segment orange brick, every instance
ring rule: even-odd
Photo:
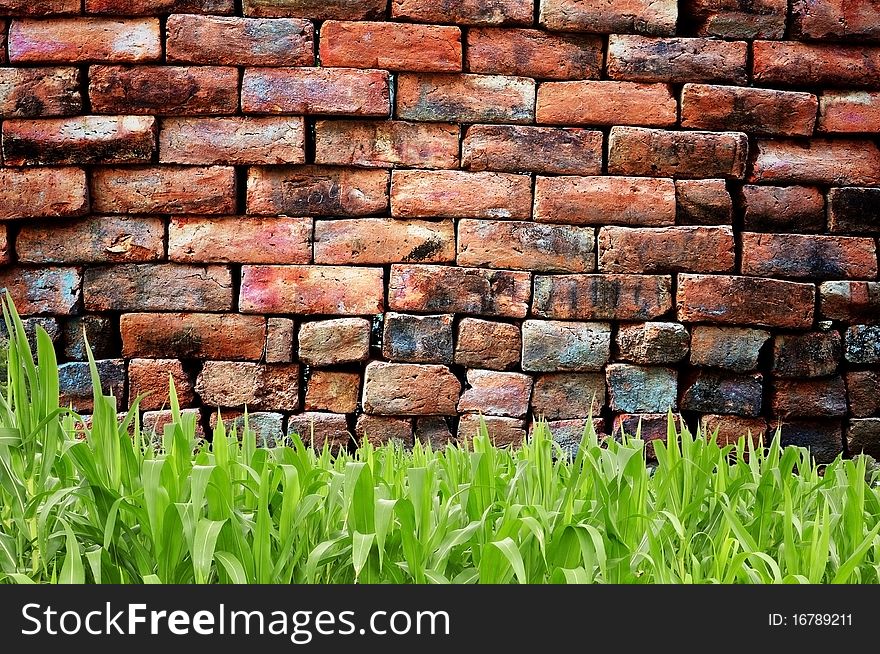
[[[81,9],[81,0],[3,0],[0,3],[0,15],[26,16],[37,15],[41,16],[79,14]],[[90,2],[96,1],[94,0],[87,0]]]
[[[459,129],[458,125],[416,123],[401,121],[364,121],[320,120],[315,123],[315,163],[322,164],[349,165],[371,167],[457,168],[459,157]]]
[[[348,20],[379,19],[384,17],[387,9],[387,0],[243,0],[243,7],[245,16],[280,17],[285,17],[289,16],[311,18],[315,20],[325,20],[329,19]]]
[[[234,10],[234,0],[85,0],[85,13],[120,15],[150,15],[172,13],[203,14],[232,14]]]
[[[753,45],[753,75],[755,83],[760,85],[829,86],[846,86],[856,88],[873,86],[880,71],[880,47],[853,45],[802,43],[790,41],[755,41]]]
[[[761,234],[745,232],[742,236],[742,258],[741,267],[743,274],[764,277],[777,277],[797,279],[837,279],[842,278],[874,280],[878,272],[876,246],[873,238],[788,234]]]
[[[678,14],[677,0],[616,0],[612,3],[601,0],[540,0],[540,24],[550,30],[595,32],[600,33],[639,33],[657,35],[675,35]]]
[[[292,264],[306,264],[311,262],[312,250],[311,244],[312,218],[260,218],[245,217],[196,218],[184,217],[172,218],[168,231],[168,256],[171,261],[190,263]]]
[[[682,83],[691,82],[706,82],[744,84],[748,83],[747,66],[748,43],[741,41],[727,41],[705,38],[658,38],[630,35],[610,35],[606,67],[609,78],[617,80]]]
[[[412,221],[378,218],[358,218],[349,220],[340,219],[316,221],[314,236],[314,258],[316,264],[345,264],[378,265],[402,262],[425,263],[450,263],[455,261],[455,231],[453,221]]]
[[[668,84],[647,84],[631,82],[597,81],[573,81],[569,82],[549,82],[540,85],[538,89],[536,114],[538,123],[549,124],[590,125],[609,126],[613,125],[668,126],[675,125],[677,121],[677,103]]]
[[[632,177],[598,177],[538,177],[536,181],[534,215],[536,221],[543,222],[595,225],[615,224],[647,226],[674,225],[676,213],[676,198],[675,185],[671,179],[652,179]]]
[[[166,213],[220,214],[230,214],[235,212],[235,180],[234,169],[229,167],[203,167],[151,166],[127,168],[97,168],[92,171],[91,181],[94,211],[105,213],[159,214]]]
[[[770,140],[758,139],[749,181],[768,183],[815,183],[846,186],[867,186],[880,184],[880,148],[872,141],[855,139]]]
[[[23,217],[66,217],[81,216],[89,212],[89,196],[85,170],[78,168],[41,168],[39,169],[0,169],[0,220],[15,219]]]
[[[467,25],[531,25],[533,18],[533,0],[445,0],[441,3],[431,0],[391,0],[391,16],[396,19],[404,19],[416,22],[443,23],[451,23]]]
[[[160,163],[250,165],[297,164],[305,162],[304,139],[305,130],[303,117],[230,117],[226,118],[167,118],[163,120],[159,140]]]
[[[11,62],[22,63],[124,62],[128,63],[158,61],[162,55],[160,24],[158,18],[128,19],[74,18],[46,20],[16,20],[11,23],[8,36],[9,58]]]
[[[594,275],[590,274],[536,276],[532,315],[561,320],[611,320],[642,321],[660,318],[672,308],[672,279],[668,276],[613,274]]]
[[[16,251],[19,261],[26,263],[75,263],[148,262],[161,260],[164,256],[164,220],[157,218],[141,218],[102,216],[90,216],[85,218],[66,221],[53,220],[23,225],[16,238]]]
[[[28,118],[75,115],[82,111],[82,98],[80,92],[80,71],[76,68],[52,67],[44,68],[0,68],[0,116],[7,118]]]
[[[531,179],[527,176],[492,172],[397,170],[392,173],[391,196],[391,214],[398,217],[460,217],[529,219],[531,215],[532,203]]]
[[[49,314],[54,315],[71,315],[78,312],[82,284],[81,269],[72,267],[44,267],[35,268],[7,267],[0,269],[0,288],[6,288],[21,315]]]
[[[335,413],[354,413],[357,407],[360,387],[360,374],[356,372],[350,372],[319,370],[314,370],[308,380],[304,407],[306,411],[327,411]]]
[[[688,272],[733,272],[735,265],[735,245],[732,227],[688,226],[654,229],[619,227],[603,227],[599,233],[599,271],[611,273],[665,273]]]
[[[131,313],[120,316],[120,329],[122,340],[122,355],[127,358],[133,357],[230,360],[258,360],[262,357],[266,334],[266,319],[261,316],[249,316],[237,314],[169,313]]]
[[[363,394],[363,406],[366,413],[370,414],[404,416],[409,415],[455,415],[461,384],[455,376],[446,366],[436,365],[423,365],[374,361],[366,366]]]
[[[824,91],[820,97],[818,131],[832,133],[880,133],[880,92],[856,91]]]
[[[603,60],[603,49],[601,37],[576,34],[555,34],[533,29],[475,28],[468,30],[466,38],[466,71],[474,73],[510,75],[546,79],[595,79],[600,76]]]
[[[247,213],[274,216],[280,215],[355,216],[386,213],[388,209],[388,171],[318,166],[292,166],[269,168],[253,167],[248,170],[247,193]]]
[[[396,116],[402,119],[420,121],[471,123],[529,123],[534,121],[535,91],[535,81],[529,78],[493,75],[453,74],[429,74],[401,73],[397,80]]]
[[[547,174],[592,175],[601,174],[603,152],[603,136],[601,132],[577,128],[559,128],[501,125],[475,125],[468,128],[466,136],[462,143],[462,166],[473,171],[486,170],[508,172],[532,171]]]
[[[195,397],[192,381],[184,369],[181,361],[174,359],[132,359],[128,364],[128,388],[129,408],[133,405],[136,398],[143,395],[139,405],[141,411],[161,410],[170,406],[170,379],[173,379],[178,401],[181,407],[190,407],[195,403]]]
[[[792,5],[792,38],[805,39],[838,39],[842,40],[875,39],[880,38],[880,6],[871,0],[796,0]]]

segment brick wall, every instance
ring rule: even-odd
[[[63,398],[84,413],[91,411],[82,331],[96,350],[105,382],[125,403],[143,391],[147,425],[162,425],[170,373],[185,405],[211,430],[210,408],[221,407],[231,417],[248,404],[263,438],[276,441],[287,430],[313,432],[316,443],[348,444],[350,437],[440,442],[472,434],[481,412],[498,442],[519,441],[539,414],[548,417],[561,441],[576,441],[591,410],[604,432],[639,424],[649,438],[664,434],[668,408],[727,437],[781,423],[785,441],[810,445],[819,457],[880,447],[880,291],[877,251],[880,222],[880,8],[869,0],[410,0],[0,0],[0,207],[1,285],[10,289],[22,313],[54,335],[62,361]]]

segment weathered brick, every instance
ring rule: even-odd
[[[194,387],[180,360],[174,359],[131,359],[128,364],[128,406],[131,407],[136,399],[142,395],[139,406],[141,411],[161,410],[170,406],[170,379],[173,379],[180,407],[191,407],[195,401]]]
[[[173,13],[206,14],[232,14],[234,10],[234,0],[85,0],[85,12],[93,14],[129,15],[149,15]]]
[[[72,407],[75,412],[86,413],[93,411],[93,390],[89,362],[70,362],[58,365],[59,403],[61,407]],[[103,393],[117,398],[121,403],[124,398],[125,370],[125,361],[121,359],[95,361]]]
[[[735,245],[732,227],[683,226],[654,229],[621,227],[603,227],[599,232],[599,271],[611,273],[663,273],[686,272],[732,272],[735,266]]]
[[[538,224],[530,221],[488,221],[463,219],[458,222],[458,245],[457,264],[466,266],[542,271],[547,272],[592,272],[595,268],[595,232],[594,228],[563,225]]]
[[[288,439],[294,434],[298,434],[304,443],[320,450],[326,446],[333,452],[346,449],[353,438],[348,428],[346,415],[322,412],[307,412],[299,414],[291,415],[288,420]]]
[[[156,18],[118,20],[95,18],[72,18],[48,20],[13,20],[10,26],[8,38],[9,58],[11,62],[22,63],[124,62],[128,63],[158,61],[162,54],[160,23]]]
[[[691,365],[722,368],[736,372],[748,372],[757,369],[759,353],[770,338],[770,333],[766,330],[736,327],[720,327],[708,325],[699,325],[692,328],[689,360]]]
[[[160,260],[164,254],[164,222],[157,218],[130,218],[99,216],[92,216],[81,219],[27,223],[21,227],[16,240],[16,252],[21,263],[71,263],[148,262]]]
[[[163,434],[166,426],[175,424],[177,421],[173,412],[170,410],[152,411],[148,411],[144,412],[141,419],[142,429],[142,433],[147,436],[152,435],[154,444],[161,446]],[[192,420],[195,425],[195,434],[197,439],[201,440],[205,438],[204,430],[200,422],[202,418],[200,409],[196,408],[190,408],[188,409],[181,409],[180,414],[184,420]]]
[[[880,39],[880,7],[872,0],[795,0],[792,4],[792,37],[800,39],[837,39],[856,40],[861,38],[870,39]]]
[[[661,413],[622,413],[614,417],[612,432],[615,438],[621,438],[624,433],[631,439],[638,435],[645,444],[645,454],[648,461],[656,461],[655,441],[667,442],[668,432],[668,425],[670,417],[668,412]],[[674,425],[677,430],[681,428],[681,418],[673,414],[672,419]]]
[[[399,418],[362,414],[358,416],[355,431],[359,444],[368,441],[375,446],[394,441],[410,448],[413,444],[413,428],[412,419]]]
[[[880,92],[856,91],[825,91],[819,98],[819,113],[817,131],[831,133],[880,133]]]
[[[612,3],[601,0],[540,0],[540,24],[550,30],[569,31],[580,31],[602,33],[635,33],[655,35],[670,35],[675,34],[678,15],[678,6],[676,0],[624,0]]]
[[[357,407],[360,388],[360,373],[354,372],[315,370],[311,374],[307,382],[304,407],[306,411],[328,411],[332,413],[354,413]]]
[[[314,29],[311,21],[295,19],[265,19],[176,14],[169,17],[167,21],[166,60],[171,63],[246,66],[310,66],[315,64],[314,47]]]
[[[742,85],[748,83],[747,68],[747,57],[748,43],[739,41],[725,41],[706,38],[658,38],[624,35],[612,35],[609,39],[607,62],[607,74],[611,79],[636,81],[681,83],[698,82],[730,83]]]
[[[861,88],[873,86],[880,71],[880,47],[869,47],[858,45],[803,43],[792,41],[754,41],[753,46],[753,79],[756,84],[765,85],[820,86]]]
[[[628,413],[662,413],[676,409],[677,372],[671,368],[639,366],[621,363],[608,364],[606,371],[606,376],[610,397],[610,402],[612,410]]]
[[[337,19],[347,20],[375,19],[384,17],[387,5],[387,0],[244,0],[243,5],[245,16],[283,17],[290,16],[311,18],[317,20]]]
[[[247,213],[273,216],[282,215],[355,216],[382,213],[388,210],[388,170],[363,170],[318,166],[297,166],[267,168],[257,167],[249,168],[247,186]]]
[[[170,264],[120,264],[90,267],[85,270],[83,282],[84,303],[88,311],[230,311],[233,305],[233,289],[230,268],[223,266],[190,266]]]
[[[407,120],[470,123],[532,123],[535,116],[535,81],[529,78],[508,76],[465,74],[428,74],[402,73],[397,77],[396,117]]]
[[[730,414],[756,417],[760,415],[762,407],[763,385],[763,378],[761,374],[746,374],[738,375],[713,371],[700,370],[683,381],[680,406],[682,410],[706,413]]]
[[[60,343],[61,335],[58,319],[54,317],[26,317],[21,319],[25,335],[32,351],[36,351],[37,347],[36,340],[37,327],[45,330],[51,341],[57,348]],[[6,328],[5,322],[0,322],[0,342],[7,342],[9,338],[8,330]],[[17,298],[13,298],[17,304]]]
[[[457,313],[499,317],[522,318],[526,316],[531,295],[531,274],[523,272],[425,265],[409,265],[397,264],[392,266],[388,292],[389,309],[400,311]]]
[[[547,423],[547,427],[554,443],[559,446],[563,456],[573,460],[576,456],[585,432],[591,429],[601,439],[605,438],[604,431],[604,421],[600,418],[595,418],[591,421],[583,418],[553,421]],[[537,426],[533,421],[530,432],[533,436]],[[554,457],[558,452],[554,451]]]
[[[842,233],[867,234],[880,236],[880,188],[866,188],[850,187],[848,188],[831,188],[828,193],[828,228],[831,233]]]
[[[744,211],[744,228],[749,231],[780,232],[791,231],[805,233],[821,232],[825,230],[825,203],[821,191],[815,187],[799,186],[763,186],[745,185],[742,189],[741,201]]]
[[[481,370],[467,370],[466,381],[466,389],[462,394],[458,404],[458,412],[523,418],[528,412],[533,382],[531,377],[522,373]]]
[[[534,29],[477,28],[466,31],[466,71],[474,73],[510,75],[544,79],[597,79],[600,75],[603,61],[602,40],[598,36],[575,34],[556,34]]]
[[[80,113],[83,105],[80,90],[80,73],[77,68],[49,67],[45,68],[0,68],[0,118],[27,118],[74,115]]]
[[[62,168],[26,169],[21,170],[7,169],[0,169],[0,221],[25,217],[68,217],[81,216],[89,212],[89,195],[85,171],[79,168]]]
[[[265,359],[267,363],[288,363],[293,361],[293,348],[295,329],[294,321],[286,318],[268,318],[267,323],[267,330],[265,354]]]
[[[243,313],[350,315],[363,315],[382,313],[384,303],[383,272],[382,268],[369,268],[342,266],[301,266],[249,265],[242,268],[241,287],[239,306]]]
[[[0,223],[0,264],[8,264],[10,261],[10,245],[9,230],[7,225],[3,223]]]
[[[707,179],[703,180],[675,180],[677,222],[681,225],[731,225],[733,220],[733,204],[730,194],[727,190],[725,181],[721,179]]]
[[[440,217],[447,216],[481,218],[505,218],[530,219],[532,199],[531,181],[528,176],[503,173],[487,172],[404,170],[397,170],[392,173],[391,194],[391,215],[402,217]]]
[[[360,121],[322,120],[315,123],[315,163],[326,164],[378,167],[458,168],[459,159],[459,129],[458,125],[413,123],[404,121]]]
[[[421,316],[387,312],[384,317],[382,341],[382,356],[392,361],[415,363],[436,363],[451,364],[453,360],[453,316],[448,314],[443,315]]]
[[[823,416],[827,417],[844,416],[847,411],[846,388],[842,377],[837,376],[829,379],[813,380],[786,380],[780,379],[775,381],[772,396],[772,407],[773,415],[785,418]]]
[[[280,413],[252,411],[247,411],[247,428],[254,433],[256,447],[274,447],[286,444],[284,430],[284,415]],[[221,415],[227,435],[234,429],[238,438],[242,439],[245,426],[245,414],[240,411],[227,409],[222,411]],[[212,411],[209,418],[209,426],[212,432],[217,428],[219,411]]]
[[[525,423],[522,419],[506,417],[474,414],[466,414],[461,416],[458,426],[457,437],[459,443],[465,443],[473,440],[479,432],[483,423],[491,443],[496,447],[502,447],[511,445],[516,446],[520,445],[525,441],[526,435]]]
[[[716,442],[723,447],[727,445],[736,445],[740,438],[751,438],[753,443],[757,444],[759,438],[763,436],[767,442],[773,435],[768,433],[768,427],[767,420],[763,418],[757,418],[727,415],[710,415],[700,416],[700,430],[707,438],[715,435],[717,438]]]
[[[389,75],[388,71],[326,68],[251,68],[245,69],[241,89],[241,101],[243,113],[271,114],[275,113],[368,116],[387,117],[390,110]]]
[[[800,329],[812,327],[816,292],[814,285],[778,280],[737,276],[680,274],[678,280],[677,312],[678,320],[684,322],[705,322]]]
[[[749,181],[780,183],[812,183],[854,186],[880,184],[880,149],[873,141],[848,139],[831,140],[825,139],[797,140],[766,140],[758,139],[751,167]]]
[[[742,234],[742,257],[741,268],[744,275],[801,279],[858,278],[875,279],[878,271],[875,240],[870,238],[789,234],[764,234],[747,232]]]
[[[246,406],[253,409],[289,410],[294,411],[299,408],[299,364],[266,364],[237,361],[206,361],[196,381],[195,390],[206,404],[219,407],[235,407]]]
[[[774,337],[772,369],[774,374],[779,377],[817,377],[835,374],[842,352],[840,332],[835,331],[814,332],[778,334]]]
[[[697,34],[704,36],[714,36],[733,39],[783,39],[785,30],[788,7],[787,0],[691,0],[682,6],[682,11],[695,21]]]
[[[866,419],[860,419],[850,420],[847,432],[847,438],[848,452],[850,456],[864,453],[869,455],[876,459],[880,459],[880,418],[870,418]]]
[[[82,116],[82,117],[33,120],[8,120],[3,122],[3,160],[7,166],[29,166],[87,164],[93,163],[112,164],[150,162],[156,151],[156,133],[155,118],[146,116],[124,116],[120,117]]]
[[[675,125],[677,121],[677,103],[668,84],[648,84],[632,82],[600,81],[545,82],[539,86],[537,95],[536,118],[537,123],[569,125],[599,125],[603,126],[620,125],[653,126],[663,127]]]
[[[456,364],[466,367],[499,370],[508,370],[519,365],[521,351],[521,334],[518,326],[507,323],[489,321],[473,318],[463,318],[458,325],[454,359]]]
[[[320,56],[322,66],[333,67],[369,68],[399,71],[436,72],[462,71],[462,41],[461,30],[456,27],[433,25],[418,25],[402,23],[337,21],[326,21],[321,27]]]
[[[603,136],[601,132],[575,128],[556,128],[521,126],[474,125],[468,129],[462,144],[462,167],[476,171],[488,170],[509,172],[530,171],[546,174],[581,175],[601,175],[602,164]]]
[[[601,370],[610,358],[611,330],[609,323],[595,323],[546,320],[525,320],[522,325],[522,367],[524,371],[543,372],[569,371],[580,372]]]
[[[844,343],[846,360],[855,364],[875,364],[880,363],[880,325],[854,325],[847,329]]]
[[[533,18],[533,0],[445,0],[440,3],[430,0],[391,0],[391,16],[396,19],[406,19],[418,22],[441,23],[453,23],[467,25],[531,25]]]
[[[99,114],[204,115],[232,114],[238,110],[238,69],[230,67],[137,66],[133,67],[98,65],[89,68],[89,94],[92,110]]]
[[[68,360],[84,361],[88,360],[86,338],[95,359],[109,359],[119,356],[117,341],[117,327],[114,320],[106,316],[88,314],[67,319],[63,322],[61,337],[64,357]]]
[[[705,178],[723,177],[730,179],[741,179],[745,176],[748,153],[748,140],[746,134],[738,132],[681,132],[632,127],[612,127],[609,138],[608,173],[613,174],[658,177]]]
[[[780,442],[783,447],[794,446],[807,448],[817,463],[826,464],[831,462],[843,451],[843,432],[841,420],[813,419],[811,420],[787,420],[780,423],[781,438]]]
[[[365,361],[369,357],[370,335],[370,322],[362,318],[344,318],[338,319],[303,322],[298,331],[298,357],[302,362],[314,366],[326,366]]]
[[[763,135],[811,136],[815,125],[818,102],[817,97],[810,93],[699,84],[684,84],[681,99],[681,127],[723,131],[739,131]]]
[[[81,9],[81,0],[0,0],[0,15],[7,16],[37,15],[42,16],[79,14]],[[96,0],[86,0],[91,3]]]
[[[54,267],[42,266],[38,268],[8,267],[0,268],[0,289],[7,289],[19,313],[25,315],[49,314],[54,315],[69,315],[77,313],[81,292],[82,281],[80,268],[70,267]]]
[[[366,413],[384,415],[455,415],[461,387],[460,383],[453,373],[444,365],[423,365],[374,361],[366,366],[362,404]]]
[[[429,416],[415,418],[415,430],[414,428],[415,439],[424,444],[429,445],[436,449],[442,449],[448,444],[454,441],[448,420],[441,416]]]
[[[845,381],[847,389],[848,406],[851,414],[857,417],[865,417],[880,413],[880,371],[866,370],[868,371],[849,371],[845,373]]]
[[[663,276],[603,274],[599,275],[536,275],[533,306],[533,315],[566,320],[617,320],[644,321],[660,317],[672,308],[672,292],[671,277]]]
[[[266,334],[266,321],[264,317],[234,314],[163,313],[133,313],[120,316],[120,327],[123,357],[132,357],[234,360],[261,360]]]
[[[676,209],[675,188],[672,179],[653,179],[630,177],[540,177],[536,178],[534,210],[534,219],[539,222],[567,223],[593,225],[620,224],[624,225],[655,226],[674,225]]]
[[[95,168],[91,174],[92,207],[94,211],[104,213],[152,214],[175,213],[202,214],[230,214],[235,211],[236,189],[235,170],[230,167],[143,166],[124,168]]]
[[[690,337],[685,327],[679,323],[669,322],[647,322],[620,326],[616,336],[617,358],[639,364],[653,364],[676,363],[685,358],[688,354]]]
[[[536,378],[532,395],[532,413],[535,419],[542,418],[549,420],[572,419],[598,415],[606,401],[605,374],[598,373],[553,373],[540,375]]]
[[[314,238],[314,259],[317,264],[383,264],[403,262],[434,263],[446,263],[455,261],[455,231],[453,221],[409,221],[380,218],[356,218],[348,220],[342,219],[315,222]]]
[[[822,317],[826,319],[837,320],[847,323],[863,323],[880,322],[880,282],[840,281],[823,282],[819,287],[820,299],[820,312]]]
[[[296,164],[305,162],[304,140],[306,136],[303,117],[230,117],[226,118],[168,118],[163,120],[159,140],[160,163],[191,164],[219,164],[246,165]]]
[[[184,217],[171,219],[168,230],[168,256],[171,261],[187,263],[290,264],[307,264],[311,262],[312,250],[311,242],[312,218],[263,218],[247,216],[246,217],[192,218]]]

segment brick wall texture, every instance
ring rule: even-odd
[[[497,443],[519,442],[539,416],[547,417],[563,445],[577,441],[590,413],[603,433],[641,426],[646,439],[664,436],[668,409],[727,438],[781,426],[784,442],[808,445],[820,459],[864,450],[880,455],[880,4],[872,0],[5,0],[0,0],[0,257],[0,285],[10,290],[21,313],[50,332],[61,356],[64,401],[85,414],[92,410],[83,333],[94,347],[106,386],[126,404],[142,393],[147,426],[167,422],[167,380],[173,377],[182,402],[209,435],[216,407],[234,419],[247,405],[262,440],[273,443],[292,430],[335,447],[392,439],[440,443],[472,436],[482,413]]]

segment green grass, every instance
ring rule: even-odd
[[[0,582],[15,583],[593,583],[877,583],[880,576],[880,496],[864,457],[816,467],[806,450],[780,447],[778,440],[756,451],[748,438],[727,447],[684,430],[676,434],[671,422],[668,445],[656,442],[657,467],[645,466],[644,443],[637,438],[603,442],[588,430],[575,460],[563,457],[544,427],[521,449],[496,449],[483,432],[468,446],[435,451],[417,444],[413,450],[365,444],[354,454],[318,453],[295,438],[290,447],[260,448],[247,425],[239,435],[220,422],[210,445],[196,442],[196,424],[171,401],[175,419],[156,444],[140,427],[135,407],[119,425],[115,398],[102,395],[94,373],[95,407],[91,428],[58,404],[57,361],[47,334],[38,333],[36,363],[13,306],[3,305],[10,332],[7,390],[0,400]]]

